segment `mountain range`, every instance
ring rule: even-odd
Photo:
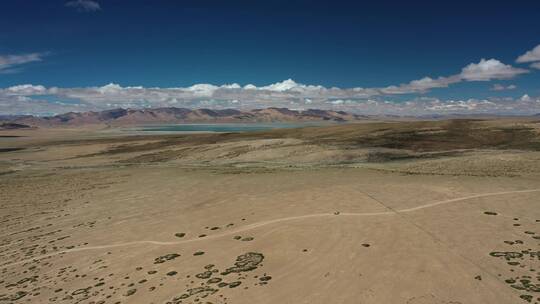
[[[90,125],[124,126],[142,124],[181,123],[241,123],[270,122],[301,122],[332,121],[339,122],[357,120],[366,117],[341,111],[321,110],[317,109],[299,110],[292,110],[285,108],[271,108],[247,110],[226,109],[220,110],[179,108],[170,107],[166,108],[140,109],[124,109],[120,108],[102,111],[74,112],[45,117],[29,115],[7,116],[0,116],[0,123],[19,124],[34,127],[58,127],[67,126],[72,127]]]

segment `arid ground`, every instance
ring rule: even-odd
[[[314,303],[398,303],[417,304],[540,303],[540,122],[530,119],[373,122],[259,132],[220,134],[143,135],[101,130],[61,129],[9,130],[0,132],[0,303]]]

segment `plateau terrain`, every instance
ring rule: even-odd
[[[379,121],[254,132],[150,135],[144,132],[122,133],[80,128],[9,128],[0,132],[0,303],[373,303],[444,304],[471,303],[540,303],[540,122],[532,118],[512,119],[467,119],[389,122]]]

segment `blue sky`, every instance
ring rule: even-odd
[[[481,79],[473,77],[432,85],[422,90],[404,90],[398,94],[367,94],[365,99],[384,100],[399,102],[419,99],[460,100],[535,97],[540,95],[540,70],[530,66],[537,61],[516,62],[517,58],[540,44],[540,2],[530,1],[517,3],[503,2],[478,3],[474,1],[381,1],[366,4],[355,1],[156,1],[55,0],[47,1],[7,0],[2,2],[0,13],[0,84],[0,98],[5,104],[25,101],[13,101],[14,92],[7,97],[7,88],[28,84],[45,87],[45,92],[22,95],[37,100],[39,95],[48,96],[42,102],[53,103],[56,95],[60,103],[78,96],[85,108],[104,108],[121,104],[119,95],[110,98],[116,102],[109,105],[101,104],[80,92],[73,93],[74,88],[100,88],[112,82],[121,88],[130,87],[188,88],[196,84],[222,85],[236,83],[242,87],[250,83],[258,88],[291,79],[300,84],[343,88],[383,88],[405,84],[424,78],[450,77],[461,73],[463,68],[471,64],[480,65],[482,59],[495,59],[504,71]],[[332,101],[344,97],[360,102],[360,96],[345,94],[322,94],[321,100],[308,93],[303,99]],[[123,91],[128,106],[137,106],[137,102],[153,104],[147,95],[138,94],[141,100]],[[221,92],[230,98],[227,105],[242,104],[247,97],[237,92]],[[265,95],[258,94],[256,106],[284,105]],[[173,96],[177,104],[192,104],[197,98],[181,95]],[[225,100],[224,95],[204,96],[208,107],[213,99]],[[63,88],[61,93],[50,92],[51,87]],[[282,96],[285,101],[290,102],[290,96]]]

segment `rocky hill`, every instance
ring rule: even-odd
[[[48,117],[28,116],[2,116],[0,122],[21,124],[38,127],[50,127],[96,125],[125,126],[129,125],[163,123],[241,123],[264,122],[298,122],[321,121],[344,121],[359,120],[361,116],[339,111],[322,110],[312,109],[302,111],[292,110],[285,108],[272,108],[248,110],[244,111],[231,109],[218,110],[177,108],[171,107],[169,108],[141,109],[115,109],[96,112],[72,112]]]

